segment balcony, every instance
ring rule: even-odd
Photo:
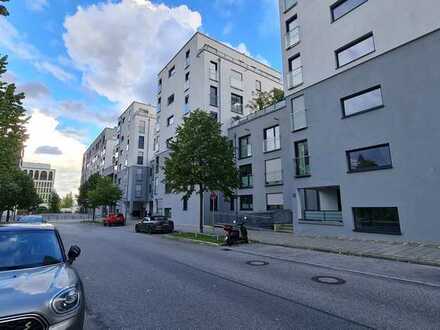
[[[303,80],[302,67],[300,67],[296,69],[287,73],[287,81],[288,89],[291,89],[296,87],[302,84],[303,82]]]
[[[243,104],[237,103],[231,105],[231,111],[235,113],[242,114],[243,114]]]
[[[243,81],[239,79],[232,77],[231,76],[230,81],[231,87],[241,90],[243,89]]]
[[[300,29],[298,25],[296,28],[295,28],[291,31],[287,32],[286,36],[285,37],[285,45],[286,49],[291,47],[299,43],[300,39]]]

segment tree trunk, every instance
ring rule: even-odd
[[[200,233],[203,233],[203,191],[201,188],[199,192],[200,204],[200,212],[199,227]]]
[[[92,221],[95,222],[95,210],[97,209],[93,208],[92,217]]]
[[[7,222],[9,222],[10,218],[10,210],[7,210],[6,221]]]

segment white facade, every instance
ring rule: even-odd
[[[163,69],[158,76],[158,112],[155,142],[155,163],[154,192],[155,212],[171,214],[176,221],[188,221],[192,224],[198,223],[198,200],[193,196],[188,202],[188,210],[183,210],[181,195],[165,193],[163,172],[164,158],[167,154],[167,140],[173,138],[176,129],[183,121],[184,116],[194,110],[199,109],[210,112],[222,124],[224,135],[232,123],[248,114],[250,109],[245,106],[257,95],[257,90],[269,91],[275,88],[283,89],[279,72],[201,33],[197,32]]]
[[[47,207],[49,203],[50,197],[54,190],[55,174],[56,170],[51,168],[50,164],[23,162],[20,168],[34,180],[34,186],[38,194],[43,201],[43,205]]]

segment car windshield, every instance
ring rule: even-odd
[[[63,259],[60,245],[54,231],[36,231],[30,230],[28,231],[10,231],[0,232],[0,271],[37,267],[59,263],[63,261]]]

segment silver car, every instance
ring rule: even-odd
[[[80,249],[76,246],[72,246],[69,251],[67,257],[59,233],[53,225],[47,224],[13,224],[9,225],[0,225],[0,329],[33,329],[39,330],[44,329],[83,329],[85,306],[83,287],[80,278],[77,273],[71,266],[72,262],[80,255]]]

